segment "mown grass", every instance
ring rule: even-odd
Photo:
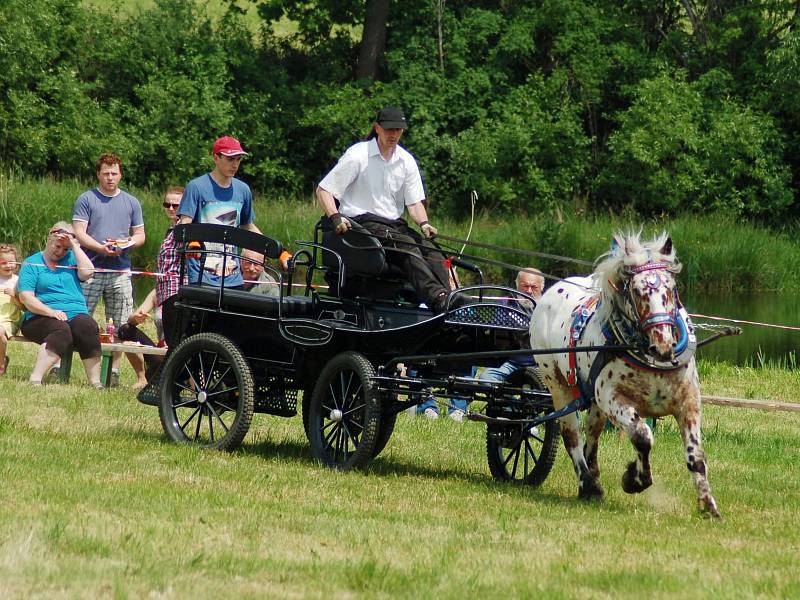
[[[725,520],[716,523],[698,516],[677,430],[669,421],[659,422],[652,458],[656,484],[644,495],[626,496],[618,479],[633,454],[629,443],[612,432],[603,436],[600,457],[606,500],[595,504],[578,501],[572,469],[562,448],[552,473],[540,489],[519,488],[491,481],[484,455],[484,428],[479,425],[399,417],[396,432],[368,473],[337,473],[322,468],[311,459],[299,420],[257,415],[242,449],[230,455],[166,443],[154,409],[137,404],[129,387],[98,393],[84,386],[78,369],[74,384],[34,391],[23,383],[32,363],[33,347],[15,345],[9,375],[0,379],[0,590],[1,597],[157,597],[161,598],[262,597],[400,597],[404,598],[521,597],[576,598],[629,597],[786,598],[800,595],[796,558],[800,537],[796,526],[800,488],[796,466],[800,452],[800,414],[770,413],[708,406],[704,426],[711,482]],[[704,391],[735,396],[739,379],[762,383],[761,391],[800,403],[796,375],[776,369],[728,369],[710,364],[703,365]]]
[[[687,293],[700,290],[800,291],[800,246],[795,242],[796,235],[763,229],[751,224],[735,222],[724,216],[683,217],[657,222],[617,217],[555,216],[549,213],[516,218],[491,216],[479,211],[470,238],[481,243],[546,253],[592,261],[609,248],[612,233],[617,230],[645,228],[647,234],[659,233],[663,228],[671,233],[684,267],[681,277],[681,290]],[[0,174],[0,241],[18,242],[26,255],[39,250],[50,225],[58,219],[70,219],[75,198],[91,184],[75,180],[25,179]],[[277,198],[256,194],[257,223],[262,230],[294,249],[294,240],[312,239],[313,225],[322,213],[311,198]],[[161,190],[131,189],[142,202],[148,238],[145,245],[133,254],[134,266],[151,270],[168,223],[161,207]],[[589,272],[585,266],[480,249],[472,247],[466,253],[523,266],[532,265],[557,276]],[[436,214],[435,206],[431,216],[442,233],[459,238],[466,236],[470,225],[469,221],[456,221]],[[515,273],[493,266],[485,266],[484,271],[488,281],[510,281]],[[461,245],[449,243],[444,245],[459,251]]]

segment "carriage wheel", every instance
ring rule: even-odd
[[[327,466],[343,470],[365,467],[373,457],[380,430],[381,410],[378,394],[371,379],[375,373],[373,366],[364,356],[355,352],[344,352],[334,357],[321,371],[308,405],[308,418],[307,431],[313,455]]]
[[[487,428],[487,440],[486,444],[488,465],[492,476],[498,480],[535,486],[540,485],[547,477],[554,463],[558,447],[559,428],[557,420],[552,420],[533,427],[529,425],[504,425],[490,424]],[[518,372],[521,380],[509,382],[524,388],[547,391],[535,369],[526,369]],[[553,410],[551,406],[547,412]]]
[[[159,413],[164,431],[172,441],[229,451],[236,449],[245,437],[251,423],[254,405],[254,384],[250,368],[240,350],[227,338],[219,334],[201,333],[184,339],[170,355],[164,366],[160,380],[160,396]]]

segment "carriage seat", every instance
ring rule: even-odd
[[[242,290],[225,289],[223,294],[222,308],[233,311],[239,311],[260,316],[278,316],[278,298],[253,293]],[[179,288],[177,297],[179,301],[217,308],[220,291],[220,287],[195,285],[184,285]],[[314,317],[314,305],[311,297],[301,296],[284,296],[282,300],[282,317]]]
[[[372,297],[376,299],[400,300],[416,304],[420,302],[418,295],[402,270],[387,261],[386,252],[379,240],[372,236],[358,223],[351,220],[352,229],[342,234],[336,234],[327,216],[322,216],[314,229],[321,232],[321,244],[340,255],[345,266],[345,282],[340,294],[346,297]],[[325,278],[333,293],[337,294],[339,265],[336,255],[331,252],[322,252],[322,263],[327,270]]]

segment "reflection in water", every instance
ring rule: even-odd
[[[683,298],[689,312],[759,322],[800,327],[800,302],[790,294],[766,293],[735,293],[719,294],[695,293],[691,297]],[[784,364],[789,354],[794,353],[796,358],[800,347],[800,331],[790,331],[744,324],[732,324],[743,328],[742,336],[724,338],[698,350],[698,357],[715,360],[723,360],[737,365],[758,364],[760,354],[767,360]],[[707,323],[726,324],[694,317],[695,324]],[[709,332],[698,331],[700,339],[707,336]]]

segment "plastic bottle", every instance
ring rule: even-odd
[[[106,327],[106,333],[108,334],[110,342],[114,342],[114,336],[116,329],[113,320],[113,318],[109,318]]]

